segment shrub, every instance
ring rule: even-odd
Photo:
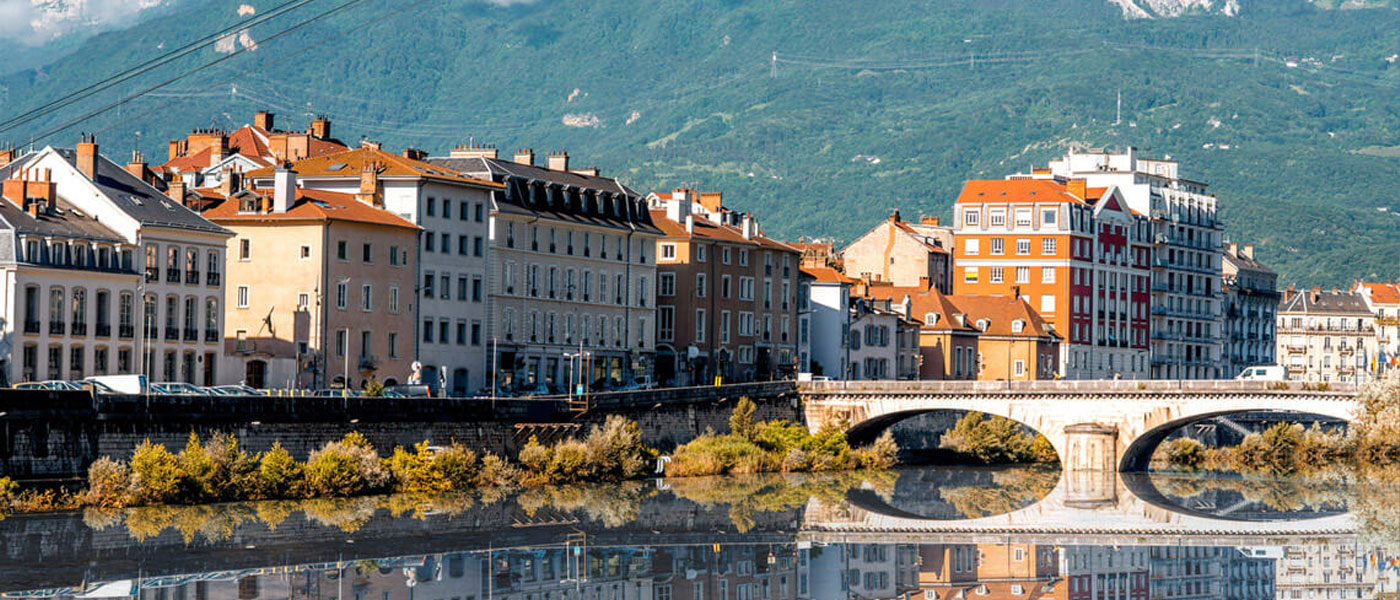
[[[475,481],[479,471],[477,456],[475,452],[458,443],[454,443],[434,453],[433,461],[448,489],[455,492],[465,492],[475,485]]]
[[[414,451],[410,452],[398,446],[386,463],[394,481],[396,491],[417,494],[428,494],[446,491],[448,486],[440,469],[436,467],[432,452],[428,450],[428,441],[423,441],[415,446]]]
[[[783,454],[787,454],[791,449],[801,448],[803,444],[811,435],[803,425],[782,420],[774,421],[768,421],[758,425],[752,439],[758,445],[768,451]]]
[[[518,453],[518,459],[526,473],[538,477],[544,477],[548,470],[552,459],[551,449],[541,444],[536,436],[532,435]]]
[[[752,439],[755,432],[754,414],[757,406],[746,396],[740,398],[732,410],[729,422],[731,433],[746,439]]]
[[[703,436],[677,448],[672,457],[668,472],[677,476],[692,476],[724,474],[734,472],[736,466],[742,464],[751,467],[765,454],[764,450],[755,444],[737,435],[726,435],[722,436]]]
[[[176,456],[179,473],[178,478],[179,496],[177,500],[184,503],[194,503],[216,499],[218,495],[217,484],[215,480],[216,468],[213,458],[204,446],[196,433],[191,432],[185,448]]]
[[[260,494],[267,498],[289,498],[295,496],[304,475],[304,469],[279,442],[274,442],[273,447],[261,456],[256,473]]]
[[[1171,466],[1193,470],[1199,469],[1205,464],[1206,456],[1205,446],[1196,440],[1184,437],[1175,439],[1167,443],[1164,450],[1166,462]]]
[[[133,503],[136,497],[131,470],[127,464],[104,456],[90,465],[88,472],[88,489],[78,498],[83,505],[104,508],[121,508]]]
[[[1047,441],[1042,444],[1036,439],[1044,437],[1037,434],[1025,432],[1019,423],[998,416],[989,416],[976,412],[970,412],[955,424],[954,428],[944,434],[940,445],[974,460],[987,464],[1042,462],[1053,455],[1053,449]]]
[[[13,510],[18,490],[18,485],[10,477],[0,477],[0,517]]]
[[[554,444],[550,452],[550,459],[546,470],[543,474],[545,482],[574,482],[588,480],[591,476],[591,466],[587,446],[582,442],[571,438]]]
[[[257,498],[260,494],[261,487],[258,475],[258,461],[241,450],[236,437],[228,433],[215,433],[210,439],[207,445],[207,452],[214,465],[212,477],[217,498],[223,500],[231,500]]]
[[[609,415],[601,427],[593,427],[584,442],[591,467],[591,477],[611,480],[617,480],[641,477],[647,473],[648,466],[657,454],[655,450],[643,445],[640,427],[636,422],[617,415]]]
[[[142,504],[164,504],[178,500],[180,492],[180,471],[176,457],[167,450],[164,445],[154,444],[147,438],[135,451],[130,463],[135,493],[135,500]]]
[[[477,482],[480,487],[503,487],[515,485],[519,476],[517,469],[503,458],[493,453],[486,453],[481,460],[481,468],[477,475]]]
[[[893,467],[897,462],[899,448],[892,435],[889,431],[885,431],[874,443],[867,447],[858,449],[853,452],[857,466],[869,469],[883,469]]]
[[[379,491],[385,488],[390,479],[374,449],[362,435],[352,432],[339,441],[329,443],[312,453],[306,465],[306,482],[311,492],[319,496],[334,497],[352,496]]]

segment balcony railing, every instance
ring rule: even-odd
[[[357,365],[360,370],[372,370],[377,369],[379,362],[377,358],[371,355],[361,355],[357,361]]]
[[[29,334],[38,334],[41,330],[41,322],[37,320],[26,320],[24,323],[24,333]]]
[[[50,321],[49,326],[49,335],[62,335],[65,331],[65,323],[62,321]]]
[[[85,336],[87,333],[87,326],[85,322],[73,322],[70,333],[75,336]]]
[[[204,341],[212,343],[219,341],[220,337],[218,330],[210,329],[206,329],[204,335]]]
[[[125,324],[118,327],[118,335],[120,339],[130,339],[134,338],[134,325]]]
[[[177,283],[181,282],[182,276],[181,270],[177,268],[166,268],[166,282],[171,283]]]
[[[215,286],[220,285],[221,280],[220,273],[216,272],[207,272],[206,275],[206,284],[210,286]]]
[[[179,339],[179,335],[180,331],[178,327],[171,326],[167,326],[165,330],[165,334],[164,338],[168,341],[176,341]]]
[[[198,340],[198,330],[195,328],[184,328],[183,333],[183,337],[184,341],[190,341],[190,342]]]
[[[104,323],[98,323],[95,327],[95,336],[101,338],[106,338],[111,336],[111,328],[110,324]]]
[[[159,267],[147,267],[145,272],[146,282],[155,282],[159,281]]]
[[[200,280],[200,273],[197,270],[185,271],[185,283],[191,285],[195,285],[199,284]]]

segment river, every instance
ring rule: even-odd
[[[1400,592],[1396,531],[1400,529],[1400,493],[1389,477],[1300,479],[1188,474],[1063,474],[1055,469],[920,467],[885,472],[648,480],[615,485],[537,488],[434,498],[400,496],[14,515],[0,522],[0,598],[140,598],[144,600],[702,600],[1034,598],[1136,600],[1152,598],[1376,598]]]

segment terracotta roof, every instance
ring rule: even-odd
[[[413,229],[422,229],[413,223],[389,211],[371,206],[355,199],[354,195],[307,188],[296,188],[296,201],[286,213],[263,212],[239,213],[239,199],[248,193],[266,198],[271,196],[273,190],[261,189],[251,189],[236,193],[229,197],[209,189],[193,190],[203,197],[217,200],[218,204],[202,212],[203,216],[217,223],[232,223],[254,221],[329,220],[345,221]]]
[[[1030,337],[1058,337],[1047,323],[1023,298],[1003,296],[954,296],[949,299],[966,314],[969,322],[974,324],[983,319],[988,320],[988,329],[982,333],[986,335]],[[1024,329],[1019,333],[1013,333],[1012,323],[1017,320],[1024,321]]]
[[[853,283],[856,281],[846,276],[838,270],[828,267],[800,267],[802,272],[816,279],[816,281],[824,283]]]
[[[1376,283],[1360,282],[1356,291],[1369,290],[1371,302],[1377,304],[1400,304],[1400,284],[1388,283]]]
[[[970,180],[966,182],[956,202],[960,204],[989,203],[1038,203],[1061,202],[1079,204],[1087,204],[1084,200],[1076,197],[1066,191],[1066,186],[1053,180],[1035,179],[1011,179],[1007,180]]]
[[[666,237],[694,237],[740,244],[746,244],[796,253],[801,252],[788,244],[776,241],[761,234],[749,239],[744,238],[740,229],[730,225],[719,225],[699,216],[694,219],[694,233],[688,233],[683,225],[667,217],[665,210],[649,210],[652,221]]]
[[[377,162],[380,166],[379,177],[414,177],[471,184],[491,188],[504,188],[502,184],[464,175],[449,168],[426,162],[411,159],[369,146],[362,147],[305,159],[293,163],[292,167],[301,178],[335,177],[358,178],[366,162]],[[244,178],[272,178],[273,168],[269,167],[248,172]]]
[[[923,330],[968,332],[974,334],[977,330],[969,325],[960,324],[954,316],[966,312],[953,303],[949,297],[938,291],[936,287],[904,287],[883,285],[867,286],[864,292],[867,297],[878,299],[889,299],[895,305],[901,305],[907,297],[910,303],[910,316],[921,323]],[[936,315],[935,319],[929,319],[930,314]]]
[[[915,240],[925,246],[927,250],[937,253],[948,254],[948,250],[929,241],[929,236],[911,227],[909,223],[902,221],[893,221],[895,227],[909,235],[915,238]]]

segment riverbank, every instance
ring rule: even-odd
[[[572,437],[546,444],[533,437],[522,447],[516,462],[490,452],[480,453],[457,442],[435,447],[425,441],[411,448],[397,447],[386,458],[362,435],[354,431],[313,451],[305,462],[298,461],[277,442],[267,452],[251,453],[242,450],[237,436],[221,432],[205,439],[192,432],[178,453],[146,440],[135,449],[129,462],[103,456],[90,466],[85,488],[79,491],[22,489],[7,478],[0,478],[0,515],[10,512],[37,512],[63,509],[202,504],[233,501],[344,498],[389,493],[417,495],[450,494],[486,489],[635,480],[651,474],[660,452],[644,444],[638,423],[613,414],[582,437]],[[755,404],[743,397],[730,414],[730,434],[707,433],[676,449],[672,476],[736,473],[831,471],[893,467],[898,448],[887,436],[869,448],[852,449],[839,429],[810,435],[802,426],[783,421],[754,422]]]

